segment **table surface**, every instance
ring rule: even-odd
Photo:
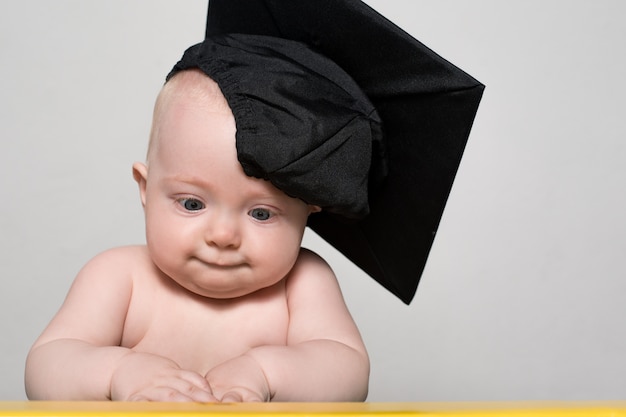
[[[154,416],[183,416],[187,417],[212,415],[212,417],[258,417],[267,416],[294,417],[349,417],[353,416],[398,417],[418,416],[423,417],[490,417],[501,416],[524,417],[626,417],[626,401],[604,402],[477,402],[423,403],[419,402],[357,403],[268,403],[224,404],[168,403],[88,402],[10,401],[0,402],[0,416],[54,416],[58,417],[81,416],[89,417]]]

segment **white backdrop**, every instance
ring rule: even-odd
[[[338,273],[348,302],[367,342],[372,360],[370,401],[409,401],[626,399],[626,262],[626,116],[626,26],[623,21],[626,3],[619,0],[523,0],[503,2],[496,0],[371,0],[367,2],[428,46],[488,85],[417,296],[410,306],[403,305],[312,234],[306,236],[306,244],[326,256]],[[202,39],[205,24],[206,0],[113,0],[94,2],[75,0],[0,0],[0,276],[3,284],[0,294],[0,400],[24,399],[22,372],[26,351],[59,306],[76,272],[91,256],[110,246],[143,242],[142,214],[130,166],[144,157],[153,101],[165,76],[185,48]]]

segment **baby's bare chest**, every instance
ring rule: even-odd
[[[161,288],[157,286],[139,295],[134,294],[130,304],[121,345],[135,350],[161,355],[173,360],[185,369],[191,369],[203,374],[219,363],[244,353],[253,347],[265,345],[286,345],[289,319],[287,306],[283,288],[279,286],[240,300],[209,300],[192,296],[188,293],[167,287]]]

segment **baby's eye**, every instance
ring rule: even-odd
[[[196,211],[204,209],[205,207],[204,203],[196,199],[192,198],[182,198],[178,200],[178,202],[185,210],[190,211]]]
[[[270,219],[273,215],[273,214],[270,210],[263,208],[254,208],[247,213],[256,220],[262,221],[266,221]]]

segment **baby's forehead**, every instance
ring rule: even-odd
[[[181,109],[187,108],[210,113],[224,113],[232,117],[232,112],[218,84],[199,70],[185,70],[170,78],[162,88],[155,103],[152,126],[148,147],[147,157],[150,162],[154,153],[158,151],[163,143],[163,129],[173,120],[177,119]]]
[[[193,101],[208,106],[216,110],[230,110],[228,103],[218,84],[206,74],[199,70],[195,69],[190,69],[179,72],[168,80],[163,87],[159,95],[158,102],[167,102],[174,99]]]

